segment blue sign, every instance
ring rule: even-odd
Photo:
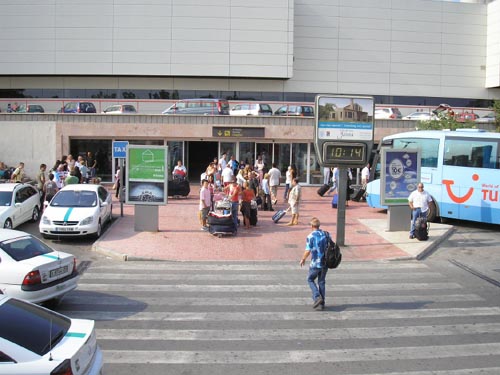
[[[115,158],[126,158],[126,150],[129,143],[128,141],[113,141],[112,148],[112,157]]]
[[[408,197],[411,192],[415,190],[420,178],[420,158],[419,151],[415,149],[382,149],[382,156],[381,191],[381,203],[384,205],[404,205],[408,204]]]

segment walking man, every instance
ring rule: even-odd
[[[307,237],[305,251],[299,263],[301,267],[304,266],[306,260],[311,253],[311,257],[310,266],[307,281],[312,292],[313,308],[316,309],[323,310],[324,308],[326,299],[325,294],[326,275],[328,270],[324,258],[328,242],[325,233],[320,228],[320,221],[315,217],[313,217],[310,223],[312,231]]]
[[[418,217],[427,217],[427,213],[429,208],[429,204],[432,200],[431,196],[424,190],[424,185],[420,182],[417,186],[417,190],[413,191],[410,195],[408,199],[410,207],[412,211],[412,220],[410,232],[409,237],[411,239],[415,238],[415,224]]]
[[[270,185],[272,203],[276,206],[277,200],[277,193],[278,187],[280,183],[281,173],[279,169],[277,168],[276,163],[272,163],[272,168],[268,171],[269,179],[269,187]]]

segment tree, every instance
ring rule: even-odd
[[[495,114],[496,120],[496,131],[499,132],[500,132],[500,100],[495,100],[493,106],[493,110]]]

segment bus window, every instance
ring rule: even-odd
[[[461,139],[455,138],[453,139],[447,139],[445,143],[445,148],[443,164],[465,167],[484,168],[488,168],[497,169],[497,163],[498,143],[490,141],[475,139]]]
[[[421,167],[426,167],[437,168],[438,157],[439,147],[440,142],[439,139],[432,139],[414,138],[408,139],[403,138],[399,139],[394,139],[393,146],[392,148],[397,149],[416,149],[420,150],[421,156]]]

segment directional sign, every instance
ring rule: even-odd
[[[115,158],[126,158],[126,150],[129,143],[128,141],[113,141],[112,150],[112,157]]]

